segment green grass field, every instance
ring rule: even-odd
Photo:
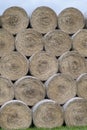
[[[50,129],[46,128],[40,128],[32,127],[34,128],[22,129],[19,130],[87,130],[87,127],[62,127]],[[0,130],[4,130],[2,129],[0,129]]]
[[[71,127],[73,128],[69,127],[60,127],[58,128],[49,129],[45,128],[30,128],[26,130],[87,130],[87,127]]]

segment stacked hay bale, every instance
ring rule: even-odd
[[[19,7],[11,7],[5,10],[0,19],[0,107],[0,127],[4,129],[23,129],[32,126],[32,119],[33,123],[36,127],[51,128],[62,126],[64,122],[68,126],[83,126],[87,125],[87,72],[87,31],[85,25],[85,20],[83,15],[78,9],[74,8],[67,8],[60,12],[58,16],[52,9],[48,7],[42,6],[35,9],[30,18],[24,9]]]

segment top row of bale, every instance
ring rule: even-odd
[[[24,29],[29,28],[27,27],[32,27],[32,28],[40,33],[45,34],[48,32],[58,28],[65,32],[69,34],[73,34],[77,32],[80,29],[85,28],[83,27],[87,26],[87,21],[86,16],[83,15],[81,11],[75,8],[71,7],[65,9],[60,12],[61,13],[57,15],[55,12],[55,11],[48,7],[43,6],[36,8],[32,13],[30,18],[26,11],[22,8],[21,7],[17,7],[13,6],[5,10],[0,18],[0,24],[3,28],[7,30],[12,34],[16,34]]]

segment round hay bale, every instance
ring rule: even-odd
[[[31,16],[31,26],[37,31],[44,34],[50,31],[55,29],[57,26],[57,16],[55,12],[50,8],[45,6],[41,6],[41,7],[36,8],[33,12]]]
[[[28,15],[24,9],[20,7],[12,6],[14,7],[7,8],[4,12],[1,19],[2,21],[2,27],[9,31],[10,33],[15,34],[16,34],[22,30],[26,28],[27,28],[27,27],[29,23],[29,19]]]
[[[38,78],[43,81],[47,80],[47,79],[58,71],[58,62],[56,58],[49,53],[48,53],[44,51],[40,51],[42,52],[35,53],[35,54],[31,56],[30,61],[30,71],[32,75]]]
[[[57,103],[62,104],[63,104],[67,101],[72,98],[76,95],[76,83],[72,77],[70,76],[72,75],[64,74],[55,74],[47,80],[45,84],[46,85],[46,89],[48,98],[49,98],[56,101]]]
[[[13,99],[14,97],[14,88],[13,83],[9,80],[5,78],[0,76],[0,105],[2,105],[6,102]]]
[[[39,128],[39,127],[46,128],[52,128],[60,126],[63,124],[63,111],[61,106],[60,108],[60,104],[59,106],[55,101],[51,100],[50,100],[44,99],[46,100],[43,100],[37,103],[33,108],[33,122],[35,126]]]
[[[82,29],[80,30],[75,34],[74,34],[72,38],[73,40],[73,46],[74,50],[78,51],[79,53],[85,57],[87,57],[87,30],[86,29]]]
[[[3,56],[3,55],[8,53],[14,50],[14,42],[15,42],[14,38],[9,32],[4,29],[1,28],[0,31],[0,57]]]
[[[27,56],[30,56],[36,52],[43,50],[43,44],[44,46],[43,42],[42,35],[38,32],[32,29],[27,29],[19,33],[18,34],[16,38],[16,49],[23,54]]]
[[[53,55],[58,56],[62,55],[64,52],[69,51],[71,47],[72,41],[68,34],[67,34],[60,30],[55,30],[50,32],[49,32],[44,36],[45,42],[45,49],[47,52],[51,52]]]
[[[78,30],[83,28],[85,24],[84,16],[83,15],[80,11],[81,10],[75,9],[77,8],[69,7],[71,8],[67,8],[60,12],[60,14],[58,16],[58,24],[60,29],[69,34],[72,34],[78,31]]]
[[[0,124],[1,128],[6,129],[11,129],[9,130],[16,129],[24,129],[28,128],[31,124],[32,120],[32,114],[31,110],[24,102],[16,100],[12,100],[8,102],[3,105],[0,110]]]
[[[64,106],[64,111],[65,113],[64,112],[65,118],[65,122],[67,126],[86,126],[87,124],[87,100],[77,97],[75,98],[74,98],[68,101]]]
[[[59,68],[60,72],[64,73],[69,74],[75,79],[80,75],[83,73],[86,73],[87,71],[87,64],[85,58],[81,56],[78,52],[74,51],[70,51],[66,52],[61,56],[60,57],[58,61],[59,61]]]
[[[78,77],[76,81],[77,85],[77,95],[80,97],[87,99],[87,73],[83,73],[85,74],[82,74]]]
[[[1,67],[1,75],[11,80],[16,80],[20,78],[21,78],[21,77],[26,75],[28,71],[29,65],[27,60],[26,57],[25,57],[21,54],[19,52],[15,52],[15,51],[10,53],[6,55],[5,55],[2,57],[0,63],[1,61],[0,69]]]
[[[27,105],[32,106],[34,105],[41,100],[45,98],[46,93],[45,92],[45,87],[42,82],[38,79],[34,77],[30,76],[25,76],[20,79],[16,81],[14,85],[15,85],[14,89],[15,93],[15,98],[19,100],[21,100],[27,104]]]

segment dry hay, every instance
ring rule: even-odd
[[[58,71],[58,62],[56,58],[49,53],[48,53],[44,51],[40,51],[42,52],[35,53],[35,54],[31,56],[30,61],[30,71],[32,75],[38,78],[43,81],[47,80],[47,79]]]
[[[36,8],[33,12],[31,16],[31,26],[37,31],[44,34],[50,31],[55,29],[57,26],[57,16],[55,12],[50,8],[48,7],[43,6]]]
[[[14,97],[14,88],[13,84],[10,80],[0,76],[0,105],[2,105],[6,102],[13,99]]]
[[[15,97],[16,99],[24,101],[27,105],[32,106],[34,105],[41,100],[45,98],[46,93],[45,92],[45,87],[43,83],[38,79],[34,77],[30,76],[25,76],[15,82],[14,86],[16,87],[14,87],[15,93]]]
[[[59,106],[55,101],[51,100],[50,100],[44,99],[46,100],[43,100],[37,103],[33,108],[33,122],[35,126],[39,128],[39,127],[46,128],[52,128],[60,126],[63,124],[63,111],[61,106],[60,108],[60,104]]]
[[[81,56],[78,52],[74,51],[69,51],[67,52],[66,52],[62,55],[60,57],[58,61],[59,61],[59,68],[62,73],[66,73],[69,74],[75,79],[80,75],[83,73],[87,72],[87,64],[85,58]]]
[[[82,56],[87,57],[87,29],[82,29],[80,30],[74,34],[72,38],[73,40],[73,46],[74,50],[78,51]]]
[[[70,50],[71,48],[72,41],[68,34],[67,34],[64,32],[60,30],[56,30],[49,32],[44,36],[45,44],[45,49],[46,51],[51,53],[56,56],[60,56],[61,55],[65,52]]]
[[[42,38],[42,35],[38,32],[32,29],[27,29],[25,30],[21,31],[23,32],[18,33],[16,39],[16,44],[15,42],[16,46],[16,49],[21,53],[27,56],[30,56],[36,52],[38,52],[42,50],[43,48],[44,42]]]
[[[80,97],[87,99],[87,73],[83,73],[85,74],[80,75],[76,81],[77,83],[77,95]]]
[[[34,10],[32,14],[30,20],[28,15],[24,9],[20,7],[14,6],[6,9],[0,18],[0,105],[2,105],[0,109],[0,127],[3,129],[25,129],[31,126],[33,115],[33,123],[37,128],[41,127],[46,128],[52,128],[62,126],[65,118],[65,124],[68,126],[83,126],[87,125],[87,82],[87,59],[84,57],[87,57],[87,44],[86,46],[87,38],[87,30],[83,28],[85,24],[84,16],[78,9],[70,7],[65,9],[57,16],[55,12],[51,8],[44,6],[39,7]],[[64,108],[59,105],[63,105],[65,102]],[[87,25],[87,17],[86,19],[86,27]],[[29,107],[28,106],[32,107],[32,111]],[[78,95],[80,97],[74,97]],[[14,84],[11,82],[15,82]]]
[[[87,100],[77,97],[75,98],[74,98],[70,100],[64,105],[64,109],[65,113],[64,116],[65,114],[65,122],[67,126],[86,126],[87,124]]]
[[[12,100],[8,102],[3,105],[0,109],[0,125],[2,128],[7,130],[8,128],[9,130],[16,129],[24,129],[28,128],[31,124],[32,120],[32,113],[30,108],[28,107],[27,106],[24,102],[16,100]]]
[[[26,58],[27,57],[25,57],[21,54],[18,52],[14,52],[16,51],[12,52],[8,54],[3,56],[0,61],[0,65],[1,69],[0,67],[1,75],[11,80],[16,80],[27,74],[29,66],[28,62]]]
[[[29,23],[29,19],[28,15],[24,9],[20,7],[12,6],[14,7],[7,8],[4,12],[1,18],[2,23],[2,27],[9,31],[10,33],[15,34],[16,34],[22,30],[26,28],[27,28],[27,27]]]
[[[65,102],[69,100],[75,96],[76,96],[76,83],[72,77],[71,76],[71,75],[66,74],[62,74],[58,73],[60,74],[55,74],[47,80],[45,84],[46,86],[47,94],[48,98],[49,98],[56,101],[56,102],[60,104],[64,104]]]
[[[84,16],[83,15],[80,11],[81,10],[75,9],[77,8],[69,7],[71,8],[67,8],[63,10],[62,10],[58,16],[58,24],[60,29],[65,32],[69,34],[72,34],[77,32],[78,30],[83,28],[85,24]]]
[[[13,36],[7,31],[4,29],[0,28],[0,57],[3,56],[3,55],[8,53],[14,50],[15,47],[14,46],[15,41]]]

